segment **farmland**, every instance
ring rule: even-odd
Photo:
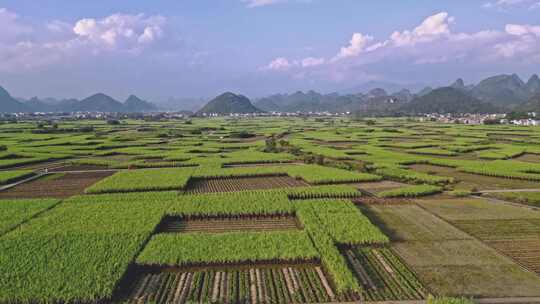
[[[62,121],[59,130],[79,130],[81,125],[93,125],[89,131],[37,133],[35,122],[1,123],[0,144],[8,148],[0,154],[0,303],[324,303],[344,301],[390,301],[425,300],[432,297],[457,296],[480,298],[536,297],[540,297],[540,216],[537,211],[540,189],[540,129],[523,127],[448,125],[399,119],[379,119],[369,122],[347,118],[201,118],[155,121],[123,120],[115,126],[103,121]],[[524,135],[502,141],[501,134],[520,133]]]

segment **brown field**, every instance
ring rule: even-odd
[[[187,188],[187,192],[192,194],[203,193],[229,192],[233,192],[249,190],[274,189],[275,188],[302,187],[309,186],[309,184],[303,181],[287,176],[267,176],[265,177],[253,177],[231,178],[199,179],[191,180]]]
[[[375,223],[394,241],[419,241],[442,240],[455,240],[470,239],[471,237],[449,224],[426,211],[415,205],[397,205],[393,206],[375,205],[369,205],[366,209],[366,215]]]
[[[0,192],[0,198],[4,199],[11,198],[66,198],[75,195],[83,194],[85,189],[102,179],[113,174],[113,172],[87,172],[83,173],[63,173],[47,175],[36,180],[31,181]]]
[[[540,239],[536,238],[537,239],[528,239],[506,240],[499,240],[485,241],[488,245],[505,255],[509,257],[525,268],[540,275]]]
[[[57,167],[50,169],[49,168],[49,172],[58,172],[77,171],[88,171],[105,170],[109,168],[105,166],[89,165],[67,165],[65,166]]]
[[[294,230],[301,228],[295,216],[255,216],[251,217],[225,218],[184,219],[176,217],[169,217],[164,220],[160,226],[159,232],[176,233],[204,232],[209,233],[219,233],[243,231],[263,231]]]
[[[319,266],[285,266],[275,265],[271,267],[266,266],[260,267],[255,265],[248,268],[205,269],[192,271],[188,269],[184,270],[180,269],[172,271],[148,272],[141,272],[130,286],[125,300],[129,303],[266,303],[298,303],[331,302],[337,298],[322,270]]]
[[[451,296],[482,297],[515,297],[540,296],[540,277],[533,273],[526,271],[509,259],[500,255],[494,250],[476,240],[469,240],[449,241],[445,240],[440,242],[401,242],[393,245],[396,251],[426,285],[431,291],[438,295]]]
[[[355,185],[359,190],[374,194],[381,193],[379,192],[397,189],[406,186],[410,186],[407,184],[391,181],[381,181],[379,182],[372,182],[356,184]]]
[[[419,164],[408,166],[412,169],[416,171],[440,176],[453,177],[457,182],[454,188],[465,189],[490,190],[505,189],[521,189],[536,188],[540,189],[540,182],[529,181],[525,180],[509,179],[486,176],[461,172],[453,168],[438,166]]]
[[[513,219],[540,218],[540,212],[535,212],[526,208],[500,203],[492,203],[486,199],[478,198],[459,198],[440,200],[429,199],[416,200],[420,206],[437,215],[449,221],[468,220],[485,220],[508,219]]]
[[[512,159],[525,162],[537,163],[540,163],[540,154],[536,154],[526,153]]]
[[[540,238],[540,219],[511,219],[507,220],[481,220],[459,221],[453,222],[456,226],[470,234],[482,240],[522,239]]]

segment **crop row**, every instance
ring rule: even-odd
[[[391,249],[384,247],[379,248],[373,247],[360,247],[344,251],[346,256],[356,275],[364,288],[362,292],[363,298],[370,301],[409,300],[418,300],[425,299],[428,293],[421,283],[416,277],[396,256]]]
[[[324,275],[320,267],[274,267],[270,268],[254,268],[242,270],[212,270],[189,272],[165,272],[154,274],[150,273],[140,276],[131,288],[131,292],[128,296],[128,301],[132,303],[149,302],[160,304],[161,303],[293,303],[316,303],[329,302],[335,299],[334,293]]]

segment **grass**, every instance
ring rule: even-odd
[[[0,185],[3,185],[18,181],[20,180],[31,176],[34,175],[34,172],[30,170],[18,170],[14,171],[0,171]]]
[[[0,236],[22,223],[30,219],[34,216],[58,203],[60,201],[53,199],[34,199],[30,200],[0,200]]]

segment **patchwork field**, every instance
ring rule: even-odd
[[[530,206],[538,205],[540,189],[540,164],[534,160],[540,152],[540,129],[523,127],[448,125],[402,119],[357,120],[348,117],[262,118],[221,118],[148,121],[126,119],[116,126],[105,121],[60,121],[57,129],[37,129],[35,121],[0,123],[0,188],[0,303],[321,303],[424,300],[442,296],[498,298],[501,304],[513,297],[540,297],[540,213]],[[478,195],[480,190],[503,190]],[[519,142],[509,138],[517,131]]]
[[[193,179],[188,185],[186,191],[191,194],[202,193],[225,192],[230,192],[252,190],[283,188],[294,187],[304,187],[309,185],[306,182],[286,176],[270,176],[268,177],[251,177],[204,179]]]
[[[60,173],[47,175],[27,183],[21,184],[9,189],[0,192],[0,199],[7,198],[66,198],[83,193],[86,188],[107,177],[113,174],[110,172],[84,172],[82,173]]]

